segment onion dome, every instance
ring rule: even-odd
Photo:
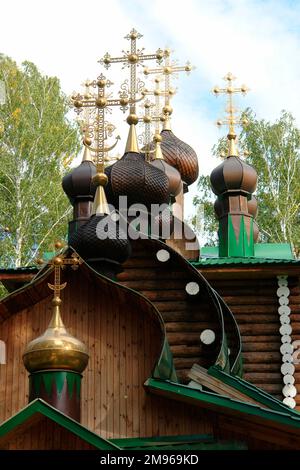
[[[184,183],[189,186],[197,180],[199,172],[198,161],[197,155],[191,146],[181,140],[171,131],[168,119],[164,123],[164,128],[161,133],[162,139],[161,147],[163,156],[166,162],[178,170]]]
[[[258,209],[258,203],[256,197],[252,195],[250,200],[247,201],[248,210],[249,214],[250,214],[254,217],[258,216],[257,215]]]
[[[74,233],[69,243],[78,253],[81,257],[87,261],[106,260],[118,263],[123,263],[130,256],[131,250],[130,244],[125,232],[120,228],[117,219],[119,217],[117,213],[110,214],[104,190],[104,187],[108,180],[107,176],[103,173],[97,173],[93,180],[94,184],[98,185],[93,206],[92,214],[89,220]]]
[[[23,361],[26,368],[30,373],[39,371],[55,369],[58,370],[62,369],[82,373],[87,365],[89,357],[86,346],[79,340],[67,332],[60,315],[59,307],[61,303],[61,299],[57,297],[52,300],[53,306],[53,315],[48,327],[43,334],[30,342],[27,346],[23,355]]]
[[[155,159],[151,163],[151,165],[159,169],[164,173],[165,173],[168,179],[169,183],[169,194],[174,197],[178,195],[182,188],[182,182],[180,174],[178,170],[165,161],[162,153],[161,146],[162,137],[158,134],[154,135],[154,140],[156,144],[155,153]]]
[[[216,195],[220,195],[227,191],[236,191],[240,193],[246,193],[250,194],[256,190],[257,174],[255,169],[241,160],[236,156],[229,156],[217,167],[212,172],[210,178],[213,191]]]
[[[106,168],[105,172],[108,177],[107,193],[108,201],[118,207],[119,196],[127,196],[127,201],[128,207],[133,204],[137,203],[144,204],[148,209],[153,204],[160,204],[169,201],[169,180],[164,172],[144,160],[139,151],[136,141],[136,133],[134,124],[131,124],[124,156],[112,166]]]
[[[96,188],[92,181],[96,173],[96,168],[92,160],[89,149],[85,147],[82,161],[80,165],[72,170],[72,171],[63,177],[62,186],[64,191],[68,197],[72,205],[74,204],[75,200],[88,200],[92,201],[94,199]]]

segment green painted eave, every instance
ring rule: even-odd
[[[89,430],[77,422],[56,409],[41,399],[36,399],[16,414],[0,425],[0,439],[20,425],[24,423],[34,415],[37,414],[41,414],[80,438],[91,445],[100,450],[120,450],[117,445],[102,438]]]
[[[190,388],[189,386],[179,385],[175,383],[153,379],[148,379],[145,384],[146,388],[154,393],[165,392],[165,394],[177,400],[193,402],[194,400],[195,405],[198,403],[210,405],[217,407],[223,408],[255,417],[259,417],[269,421],[274,422],[294,428],[295,430],[300,429],[300,414],[286,407],[285,406],[285,411],[279,411],[263,408],[258,405],[248,403],[211,392]]]
[[[218,257],[218,246],[206,246],[201,248],[201,258],[197,261],[191,263],[195,266],[224,265],[251,264],[287,264],[300,265],[300,259],[295,259],[293,255],[292,249],[290,244],[286,243],[274,244],[276,243],[266,243],[262,244],[254,244],[254,257],[240,257],[238,256]]]
[[[144,438],[134,438],[112,439],[110,440],[122,449],[131,450],[171,450],[175,451],[180,450],[246,450],[247,446],[245,443],[233,441],[225,441],[216,439],[213,435],[186,435],[182,436],[163,436]]]
[[[208,369],[208,374],[220,380],[231,387],[237,390],[265,406],[273,410],[289,414],[290,416],[294,416],[300,418],[299,412],[291,409],[281,402],[263,390],[259,388],[245,380],[237,376],[230,375],[219,368],[220,367],[213,366]]]

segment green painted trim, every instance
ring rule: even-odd
[[[60,397],[66,382],[68,389],[68,393],[71,399],[72,399],[74,391],[78,400],[80,397],[80,392],[82,375],[78,373],[72,371],[60,370],[47,370],[45,371],[40,371],[30,374],[29,378],[30,388],[33,388],[34,396],[38,397],[39,395],[42,384],[44,385],[47,395],[50,397],[52,393],[53,383],[58,395]]]
[[[89,430],[77,422],[62,413],[41,399],[36,399],[16,414],[0,425],[0,439],[20,425],[24,423],[35,414],[41,414],[50,419],[70,432],[74,434],[86,442],[101,450],[119,450],[118,446],[102,438]]]
[[[246,450],[248,446],[244,443],[235,441],[219,440],[212,435],[192,435],[188,436],[182,435],[184,436],[163,436],[144,438],[133,438],[113,439],[109,440],[120,447],[120,448],[128,450]]]
[[[152,374],[153,378],[158,378],[164,380],[169,380],[173,382],[179,382],[177,377],[176,372],[173,361],[173,356],[166,337],[165,338],[162,353]]]
[[[239,391],[253,399],[275,411],[286,413],[292,416],[299,417],[300,420],[300,415],[298,411],[290,409],[280,401],[275,398],[263,390],[257,387],[243,379],[226,373],[216,366],[213,366],[208,369],[208,374],[220,380],[231,387]]]
[[[224,230],[220,223],[219,230],[219,257],[245,257],[254,256],[254,250],[253,227],[253,218],[251,218],[250,223],[250,233],[248,238],[248,236],[245,223],[245,219],[244,215],[240,215],[240,226],[238,239],[237,239],[232,220],[232,214],[228,214],[225,228]],[[224,219],[221,220],[224,222]]]
[[[195,403],[200,402],[204,404],[211,404],[220,407],[226,408],[233,411],[237,411],[246,415],[254,416],[284,425],[298,429],[300,429],[300,414],[296,412],[291,413],[287,406],[285,412],[266,409],[254,404],[242,402],[238,400],[230,398],[226,396],[220,395],[214,393],[201,390],[196,390],[186,386],[164,381],[159,381],[155,379],[148,379],[145,384],[145,387],[154,392],[157,391],[164,391],[168,395],[178,400],[178,396],[195,401]]]

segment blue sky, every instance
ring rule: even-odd
[[[239,100],[238,104],[241,108],[251,106],[260,118],[275,120],[283,108],[292,112],[300,125],[300,1],[276,0],[159,0],[149,2],[138,0],[111,0],[106,2],[95,0],[84,2],[77,0],[11,0],[0,4],[0,51],[20,62],[25,59],[33,61],[45,74],[58,76],[65,92],[69,94],[87,77],[94,78],[101,70],[97,60],[107,51],[116,56],[128,45],[124,37],[133,26],[144,35],[139,43],[149,51],[154,51],[159,47],[168,46],[175,50],[174,57],[182,64],[188,59],[197,67],[189,77],[182,74],[175,84],[179,91],[173,102],[174,111],[173,129],[177,136],[191,144],[198,153],[201,173],[208,174],[217,162],[211,156],[211,147],[225,130],[217,130],[214,123],[224,110],[224,98],[215,98],[209,91],[216,84],[222,84],[222,78],[229,70],[238,77],[237,84],[247,83],[251,90],[247,96]],[[114,114],[113,118],[118,126],[122,141],[118,147],[121,154],[125,145],[127,128],[122,115]],[[118,84],[119,72],[116,68],[111,70],[109,77]],[[191,198],[196,191],[195,184],[187,201],[188,214],[191,210]]]

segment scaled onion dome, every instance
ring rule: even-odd
[[[67,332],[60,315],[59,307],[61,303],[61,299],[57,297],[52,300],[53,308],[53,315],[48,327],[42,335],[28,343],[23,356],[23,361],[26,368],[30,373],[51,369],[66,370],[82,373],[87,365],[89,357],[86,346],[79,340]]]
[[[236,136],[234,133],[228,133],[228,138],[230,141],[229,156],[218,166],[212,171],[210,178],[213,191],[216,195],[220,195],[226,192],[234,192],[246,195],[252,194],[256,190],[257,176],[257,171],[250,165],[241,160],[237,155],[234,143]]]
[[[78,253],[82,258],[88,262],[95,262],[104,260],[115,263],[123,263],[130,256],[131,250],[129,241],[125,233],[119,226],[119,222],[115,220],[115,216],[118,217],[117,213],[110,214],[104,190],[104,187],[107,183],[108,177],[103,173],[97,173],[93,179],[93,183],[97,185],[97,189],[94,201],[91,218],[73,234],[70,244]]]
[[[96,173],[96,168],[92,160],[89,149],[85,147],[82,161],[80,165],[72,170],[72,171],[63,177],[62,186],[64,191],[68,197],[73,206],[76,200],[83,200],[92,201],[94,198],[96,190],[96,187],[93,183],[93,178]]]
[[[169,181],[167,176],[159,169],[147,162],[139,152],[137,142],[135,126],[139,120],[136,115],[132,114],[128,116],[127,121],[130,125],[130,129],[124,156],[114,164],[106,168],[105,172],[108,177],[107,194],[108,201],[116,207],[119,207],[119,196],[127,196],[127,206],[137,203],[143,204],[149,209],[152,204],[160,204],[169,201]]]
[[[188,186],[195,182],[198,177],[199,171],[197,154],[192,147],[175,136],[171,129],[168,116],[172,113],[172,109],[170,106],[166,106],[162,109],[165,114],[166,118],[163,129],[161,132],[162,140],[161,147],[163,156],[166,162],[178,170],[184,183]]]
[[[154,156],[154,160],[152,160],[151,164],[165,173],[168,179],[169,183],[169,189],[168,191],[171,197],[173,198],[179,194],[182,188],[182,183],[181,176],[178,170],[165,161],[162,152],[161,148],[161,144],[162,138],[160,134],[155,134],[154,139],[155,145]]]

